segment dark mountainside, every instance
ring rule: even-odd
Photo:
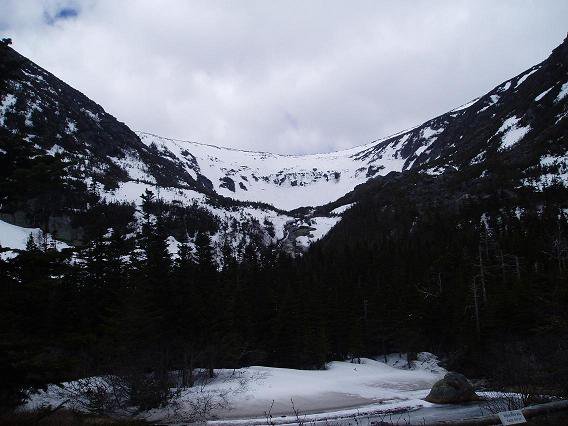
[[[151,167],[151,173],[164,186],[180,182],[191,188],[204,189],[204,185],[197,182],[176,164],[152,151],[141,142],[138,136],[126,126],[104,111],[102,107],[18,53],[5,44],[0,43],[0,90],[4,93],[15,93],[16,101],[12,108],[6,115],[4,126],[11,130],[12,134],[26,138],[43,149],[49,150],[56,144],[79,157],[84,157],[91,174],[105,184],[110,186],[127,177],[126,172],[118,167],[113,158],[123,158],[129,154],[135,155]],[[81,134],[80,144],[76,134]]]
[[[5,114],[0,133],[4,154],[0,159],[3,177],[0,183],[0,194],[2,202],[1,218],[20,226],[37,226],[57,234],[59,238],[75,243],[89,238],[89,227],[92,221],[101,222],[101,215],[114,216],[113,220],[104,220],[104,226],[122,226],[125,218],[134,213],[130,205],[106,205],[87,185],[86,176],[108,188],[116,187],[117,183],[128,178],[128,173],[112,159],[123,158],[129,154],[143,159],[150,167],[157,180],[166,184],[174,180],[190,187],[199,186],[192,178],[174,164],[146,147],[130,129],[105,112],[100,106],[19,54],[5,44],[0,43],[0,93],[16,93],[14,102]],[[66,151],[66,156],[58,152],[47,153],[56,145]],[[80,144],[76,136],[79,132],[81,136]]]
[[[275,170],[275,175],[240,177],[230,164],[216,166],[223,175],[217,182],[211,182],[205,175],[189,145],[178,154],[169,147],[143,143],[138,136],[105,112],[101,107],[4,44],[0,44],[0,93],[5,94],[0,132],[6,153],[0,159],[5,180],[0,182],[1,218],[16,225],[40,227],[77,246],[92,238],[93,224],[111,229],[116,211],[121,211],[120,227],[132,212],[132,197],[120,201],[106,195],[126,183],[150,184],[154,193],[168,187],[182,192],[194,190],[207,196],[206,205],[237,212],[247,206],[257,209],[256,217],[245,218],[233,216],[235,220],[222,223],[201,204],[188,200],[181,205],[160,196],[161,209],[167,212],[170,235],[181,241],[196,229],[191,223],[201,223],[197,229],[213,234],[222,230],[224,235],[232,234],[232,246],[240,244],[245,233],[253,235],[257,243],[267,246],[275,244],[293,254],[295,237],[309,231],[309,218],[318,215],[327,216],[332,208],[356,200],[358,191],[349,193],[326,208],[298,208],[282,221],[296,218],[300,222],[285,228],[289,241],[274,238],[276,222],[256,219],[270,210],[278,214],[285,212],[262,203],[237,201],[219,195],[224,189],[251,193],[252,180],[274,181],[276,186],[311,184],[334,175],[344,179],[337,170]],[[521,169],[528,179],[533,178],[535,182],[523,182],[524,186],[538,184],[541,174],[561,174],[562,162],[555,158],[543,168],[538,164],[543,153],[563,155],[561,144],[546,146],[545,139],[556,140],[563,137],[566,98],[556,101],[565,78],[565,47],[558,47],[549,59],[502,84],[467,107],[459,108],[428,121],[406,132],[364,146],[351,156],[359,163],[356,173],[382,181],[381,172],[392,158],[401,162],[401,169],[406,172],[417,171],[428,176],[456,173],[467,181],[469,185],[487,181],[494,167],[505,164]],[[502,136],[520,129],[529,129],[523,139],[509,148],[500,149]],[[217,154],[212,146],[209,157],[214,158]],[[510,126],[499,131],[508,119]],[[541,100],[534,99],[548,90]]]
[[[200,173],[187,173],[196,160],[188,151],[183,162],[166,152],[160,152],[155,145],[146,146],[133,131],[104,111],[102,107],[15,51],[5,43],[0,43],[0,93],[3,97],[0,126],[0,165],[2,178],[0,182],[0,219],[19,226],[40,228],[55,235],[58,239],[80,246],[90,241],[101,229],[118,228],[123,232],[131,225],[136,227],[135,207],[130,200],[106,200],[103,193],[117,188],[124,182],[150,183],[156,188],[172,187],[178,190],[192,190],[206,195],[206,203],[210,206],[228,211],[235,211],[247,207],[278,212],[274,207],[256,203],[238,201],[223,197],[212,190],[212,183]],[[270,224],[262,224],[248,218],[240,218],[239,224],[221,223],[208,211],[195,203],[186,205],[160,199],[169,233],[181,241],[189,234],[199,231],[213,234],[223,227],[229,227],[226,233],[247,234],[261,244],[273,231]]]
[[[490,383],[493,389],[525,389],[534,399],[542,392],[567,397],[568,391],[568,241],[567,136],[568,96],[562,96],[568,81],[568,38],[547,60],[494,89],[471,106],[442,115],[405,134],[388,139],[358,155],[379,156],[384,148],[396,143],[406,163],[403,171],[373,178],[335,202],[314,209],[322,215],[348,203],[356,203],[322,241],[311,246],[304,256],[294,258],[258,238],[244,239],[238,257],[230,244],[224,244],[220,263],[212,248],[211,233],[219,224],[198,206],[171,205],[147,190],[140,209],[132,204],[103,201],[84,181],[86,175],[110,187],[128,176],[110,157],[132,156],[142,160],[156,179],[210,194],[209,201],[238,210],[247,204],[218,197],[204,179],[193,179],[178,162],[141,143],[137,136],[94,103],[5,46],[0,45],[0,92],[19,90],[14,112],[5,116],[10,129],[0,128],[1,210],[3,219],[23,225],[35,224],[68,233],[66,240],[79,240],[80,246],[60,251],[32,239],[18,256],[0,259],[0,330],[1,408],[8,411],[26,399],[25,391],[50,383],[94,375],[113,374],[120,378],[128,403],[143,410],[166,404],[171,397],[168,372],[179,369],[184,387],[193,385],[197,367],[205,367],[212,376],[215,368],[260,365],[321,369],[327,361],[394,352],[431,351],[443,357],[449,367]],[[168,251],[167,238],[180,221],[195,238],[195,250],[182,238],[175,259]],[[94,412],[110,412],[122,403],[103,393],[92,399]],[[43,111],[28,127],[25,117],[37,95],[42,99]],[[42,75],[57,92],[38,92],[43,86],[27,74]],[[73,155],[45,154],[55,142]],[[78,146],[68,124],[88,135]],[[429,146],[424,145],[426,128],[439,134]],[[53,226],[56,221],[71,221],[72,226]],[[301,208],[295,214],[313,214],[312,209]]]
[[[420,174],[419,181],[433,181],[441,184],[444,190],[446,184],[452,182],[450,192],[443,192],[436,198],[457,202],[456,196],[466,199],[477,191],[488,193],[496,189],[516,189],[539,180],[545,173],[559,174],[565,171],[559,164],[540,165],[540,159],[545,155],[562,157],[566,156],[567,123],[565,119],[568,113],[566,104],[567,98],[557,100],[561,86],[568,80],[568,37],[562,45],[556,48],[548,59],[510,80],[511,86],[515,86],[523,79],[520,85],[513,90],[503,90],[508,82],[500,85],[487,94],[479,98],[474,105],[458,116],[452,111],[423,124],[420,128],[430,126],[434,128],[453,118],[452,126],[440,134],[428,151],[418,157],[412,170]],[[517,117],[519,126],[530,126],[530,130],[522,141],[508,149],[500,150],[501,134],[498,130],[509,117]],[[379,177],[328,206],[329,209],[367,197],[390,181],[394,182],[406,178],[401,176]],[[424,176],[427,168],[434,169],[436,175],[444,172],[440,179]],[[538,102],[534,99],[547,92]],[[408,185],[410,192],[414,186]],[[374,194],[375,198],[380,198],[379,194]],[[384,144],[391,143],[389,138]]]
[[[351,318],[363,332],[363,347],[372,347],[371,352],[387,352],[403,348],[413,351],[426,347],[435,352],[447,353],[448,366],[476,377],[483,376],[513,386],[528,383],[545,390],[554,382],[566,392],[568,381],[568,314],[568,191],[562,177],[568,170],[568,105],[558,94],[559,87],[568,81],[568,39],[553,52],[517,90],[482,112],[468,109],[455,133],[444,132],[433,146],[442,155],[415,170],[375,178],[338,201],[320,208],[327,210],[346,203],[356,203],[324,240],[305,255],[306,271],[313,273],[314,265],[325,265],[324,282],[328,283],[340,276],[335,285],[346,292],[339,300],[352,300]],[[498,128],[511,115],[532,128],[525,138],[508,149],[499,150]],[[446,171],[434,176],[423,172],[427,168],[442,166]],[[478,101],[487,104],[494,93],[499,93],[501,85]],[[537,104],[534,98],[551,89]],[[455,139],[460,139],[458,150],[450,145]],[[471,160],[484,152],[482,161]],[[541,158],[555,158],[559,160],[544,162]]]

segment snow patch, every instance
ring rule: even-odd
[[[23,74],[30,78],[43,83],[44,79],[42,76],[33,74],[29,72],[25,71],[27,70],[22,69]]]
[[[38,228],[26,228],[10,224],[0,220],[0,246],[5,249],[7,248],[13,250],[24,250],[28,239],[31,233],[37,239],[44,234],[42,230]],[[45,240],[48,245],[60,249],[69,248],[70,246],[65,243],[53,239],[50,233],[45,235]],[[5,252],[0,255],[3,258],[12,257],[18,254],[13,251],[11,252]]]
[[[568,81],[561,86],[561,87],[560,91],[555,100],[555,103],[562,101],[568,94]]]
[[[33,125],[32,116],[35,111],[42,112],[43,110],[39,102],[38,101],[34,101],[28,104],[28,108],[25,114],[25,125],[28,127],[33,127]]]
[[[537,102],[541,100],[546,94],[550,92],[553,88],[549,88],[540,94],[536,97],[533,99]]]
[[[524,75],[518,80],[515,86],[515,89],[521,85],[527,78],[537,71],[541,67],[537,67]]]
[[[94,121],[98,123],[100,122],[100,118],[98,114],[94,113],[91,111],[87,109],[83,108],[82,107],[80,111],[84,113],[87,116]]]
[[[131,154],[129,153],[123,158],[112,158],[113,163],[114,163],[121,168],[126,171],[131,179],[137,181],[142,181],[147,182],[152,184],[156,184],[155,178],[151,175],[150,175],[146,164]]]
[[[66,133],[69,134],[73,134],[77,131],[77,127],[75,122],[73,120],[69,119],[67,119],[66,122]]]
[[[510,80],[505,83],[505,84],[501,86],[497,89],[500,92],[508,91],[511,86],[511,82]]]
[[[463,110],[468,108],[478,102],[480,98],[477,98],[473,100],[454,109],[449,112],[455,112]]]
[[[557,115],[555,123],[555,125],[559,123],[562,120],[568,116],[568,111],[566,111],[562,113]]]
[[[427,140],[428,140],[441,133],[445,130],[443,129],[445,128],[433,129],[429,126],[430,127],[427,127],[421,131],[422,137]]]
[[[174,258],[177,258],[177,256],[179,249],[179,243],[173,236],[169,236],[166,241],[168,247],[168,251],[170,255]]]
[[[337,217],[315,217],[311,219],[311,226],[316,229],[310,233],[314,236],[313,237],[312,241],[316,241],[324,237],[341,219]]]
[[[13,108],[16,102],[17,98],[12,94],[8,94],[6,95],[5,95],[0,104],[0,125],[3,126],[5,125],[5,117],[6,113],[11,111]]]
[[[343,214],[343,213],[351,208],[356,203],[352,203],[344,205],[343,205],[336,208],[331,211],[332,214],[339,215]]]
[[[296,238],[296,244],[305,248],[309,247],[313,243],[323,238],[341,219],[341,217],[336,216],[334,217],[314,217],[308,220],[308,224],[312,229],[308,236],[300,236]]]
[[[473,165],[482,163],[484,161],[486,154],[486,152],[484,151],[478,154],[471,160],[470,164]]]
[[[530,126],[518,126],[520,119],[514,116],[507,119],[498,130],[496,134],[502,133],[501,144],[498,150],[503,151],[513,146],[517,143],[531,130]]]
[[[46,151],[46,154],[53,156],[57,155],[55,154],[60,154],[65,152],[64,148],[63,148],[55,143],[50,149]]]
[[[445,170],[443,167],[437,166],[436,167],[432,167],[424,170],[423,173],[433,176],[437,176],[443,174]]]
[[[477,114],[478,114],[486,110],[490,107],[495,104],[500,100],[500,96],[495,94],[492,94],[489,99],[489,103],[478,111],[477,110]]]
[[[560,184],[568,188],[568,156],[564,155],[546,155],[541,157],[540,162],[540,166],[544,168],[545,173],[543,173],[536,178],[526,179],[523,180],[524,185],[532,187],[540,191],[544,190],[546,188],[555,184]]]

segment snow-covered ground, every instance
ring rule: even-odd
[[[360,364],[347,362],[333,362],[328,364],[328,370],[310,371],[256,367],[249,367],[252,379],[246,391],[236,395],[231,408],[212,413],[220,418],[213,424],[224,424],[239,423],[252,424],[265,422],[266,413],[270,412],[275,422],[294,422],[295,418],[294,409],[308,420],[341,418],[355,414],[362,409],[376,411],[394,411],[404,409],[411,409],[433,405],[421,399],[427,395],[433,383],[443,376],[444,372],[433,372],[428,369],[417,368],[412,370],[393,367],[380,361],[362,358]]]
[[[174,423],[184,422],[191,418],[195,410],[194,402],[209,397],[214,401],[222,396],[229,402],[210,411],[212,424],[266,424],[266,416],[270,414],[275,423],[295,423],[295,410],[306,419],[340,419],[363,413],[385,413],[402,411],[433,406],[422,399],[426,396],[433,383],[440,379],[445,372],[431,354],[421,353],[418,360],[411,363],[410,370],[407,361],[399,364],[395,361],[407,358],[389,354],[387,363],[371,359],[361,358],[359,363],[337,361],[329,363],[326,370],[299,370],[256,366],[233,370],[217,370],[216,378],[205,384],[184,390],[170,406],[143,414],[147,420]],[[47,391],[33,396],[26,408],[30,409],[47,404],[55,405],[66,399],[57,386],[51,386]]]
[[[408,138],[408,131],[402,133],[387,146],[370,155],[366,155],[387,138],[346,150],[323,154],[301,155],[283,155],[264,152],[252,152],[219,147],[187,141],[170,139],[143,132],[137,134],[146,145],[154,145],[178,159],[195,178],[198,173],[208,178],[212,183],[215,191],[224,196],[240,200],[264,202],[285,210],[289,210],[304,206],[319,206],[335,200],[352,190],[355,186],[368,180],[373,175],[368,173],[370,166],[379,169],[378,174],[385,175],[392,171],[401,171],[406,160],[400,153],[402,147]],[[233,181],[234,188],[230,188],[226,183],[227,178]],[[431,135],[427,134],[423,136],[426,142]],[[443,131],[439,128],[434,134]]]
[[[2,258],[14,257],[17,253],[13,250],[24,250],[30,234],[32,234],[38,245],[41,245],[44,234],[39,228],[26,228],[10,224],[0,220],[0,246],[5,249],[7,248],[11,249],[0,254]],[[58,249],[67,248],[70,246],[62,242],[54,240],[50,234],[46,234],[45,237],[45,241],[49,246],[53,246]]]

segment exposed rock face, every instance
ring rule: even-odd
[[[427,402],[442,404],[454,404],[475,401],[479,399],[468,379],[462,374],[453,372],[449,372],[444,377],[444,378],[435,383],[427,397],[425,398]]]
[[[306,248],[306,247],[299,245],[296,240],[299,237],[306,237],[310,235],[311,231],[314,231],[315,229],[306,225],[301,221],[294,220],[289,222],[285,226],[285,237],[279,242],[279,246],[284,252],[293,257],[295,257],[303,252]]]

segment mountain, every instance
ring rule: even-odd
[[[172,408],[175,423],[205,419],[212,399],[192,398],[199,416],[178,417],[177,395],[191,395],[223,368],[240,382],[239,367],[254,365],[322,370],[334,359],[362,363],[378,354],[406,353],[407,366],[424,349],[441,356],[447,368],[483,380],[484,389],[520,393],[524,404],[541,403],[543,394],[566,399],[568,391],[568,38],[545,61],[510,79],[479,98],[409,130],[352,149],[328,154],[288,156],[234,150],[133,132],[81,94],[5,45],[0,45],[0,366],[0,412],[20,406],[34,392],[50,383],[68,383],[91,376],[68,396],[91,413],[148,413],[155,408]],[[113,377],[110,387],[100,385],[100,377]]]
[[[301,218],[267,205],[234,201],[217,194],[209,180],[202,174],[193,172],[193,156],[183,150],[178,158],[158,150],[154,144],[146,144],[125,125],[106,113],[102,107],[2,43],[0,47],[0,160],[3,176],[0,186],[1,218],[9,223],[25,227],[40,227],[66,241],[81,245],[88,236],[89,221],[85,217],[95,204],[112,204],[113,208],[106,208],[106,226],[113,227],[113,210],[117,209],[117,203],[134,203],[140,206],[141,196],[146,189],[152,189],[166,203],[174,216],[171,234],[181,240],[198,229],[209,231],[221,245],[225,239],[235,246],[244,240],[255,239],[264,245],[275,244],[286,246],[294,253],[296,243],[285,239],[285,229],[302,229]],[[335,221],[314,219],[315,228],[321,225],[324,233]],[[192,224],[187,226],[187,215]],[[308,243],[312,240],[305,237],[304,242]]]
[[[186,162],[187,171],[194,176],[204,176],[212,183],[210,188],[219,194],[240,200],[264,202],[286,210],[322,205],[334,201],[370,179],[393,172],[420,170],[433,176],[448,171],[459,170],[473,165],[521,156],[528,157],[526,148],[531,141],[546,138],[556,140],[564,137],[566,111],[565,104],[568,88],[566,74],[566,40],[548,59],[496,87],[488,93],[449,112],[408,130],[352,149],[324,154],[293,156],[241,151],[190,142],[169,139],[145,133],[138,133],[144,143],[155,146],[166,156],[178,159],[181,167],[188,152],[192,155],[191,162]],[[558,155],[543,162],[562,163],[562,150],[556,153],[553,146],[550,156]]]
[[[436,194],[429,199],[456,201],[460,198],[470,200],[473,193],[480,192],[487,197],[490,192],[505,191],[510,196],[529,193],[541,194],[544,190],[554,188],[566,188],[568,184],[568,138],[568,37],[546,60],[515,77],[501,84],[485,95],[422,125],[443,129],[427,149],[418,156],[415,163],[404,173],[376,179],[363,185],[345,196],[316,210],[321,214],[342,205],[351,204],[368,195],[377,196],[376,189],[391,184],[406,186],[402,190],[407,196],[417,192],[416,187],[430,186]]]
[[[466,178],[469,186],[490,180],[498,168],[504,165],[517,172],[515,185],[541,188],[559,181],[566,182],[568,165],[565,148],[568,87],[567,69],[568,43],[566,39],[548,59],[496,87],[485,95],[411,129],[355,148],[331,153],[297,156],[245,151],[165,138],[147,133],[134,132],[111,116],[100,106],[4,44],[0,44],[0,123],[5,185],[23,174],[14,169],[15,162],[50,157],[60,159],[65,170],[58,193],[68,194],[57,202],[41,203],[33,193],[14,193],[3,184],[1,218],[15,225],[41,227],[67,241],[80,245],[86,234],[77,213],[88,211],[94,199],[108,203],[134,203],[139,210],[142,195],[147,188],[155,192],[171,212],[191,206],[194,222],[209,223],[203,228],[213,235],[219,247],[228,239],[235,248],[244,239],[255,238],[261,245],[277,245],[295,254],[323,236],[340,220],[341,214],[357,201],[367,186],[394,176],[420,174],[426,180],[442,181],[448,175],[457,174]],[[174,214],[171,235],[180,241],[194,233],[187,212]]]

